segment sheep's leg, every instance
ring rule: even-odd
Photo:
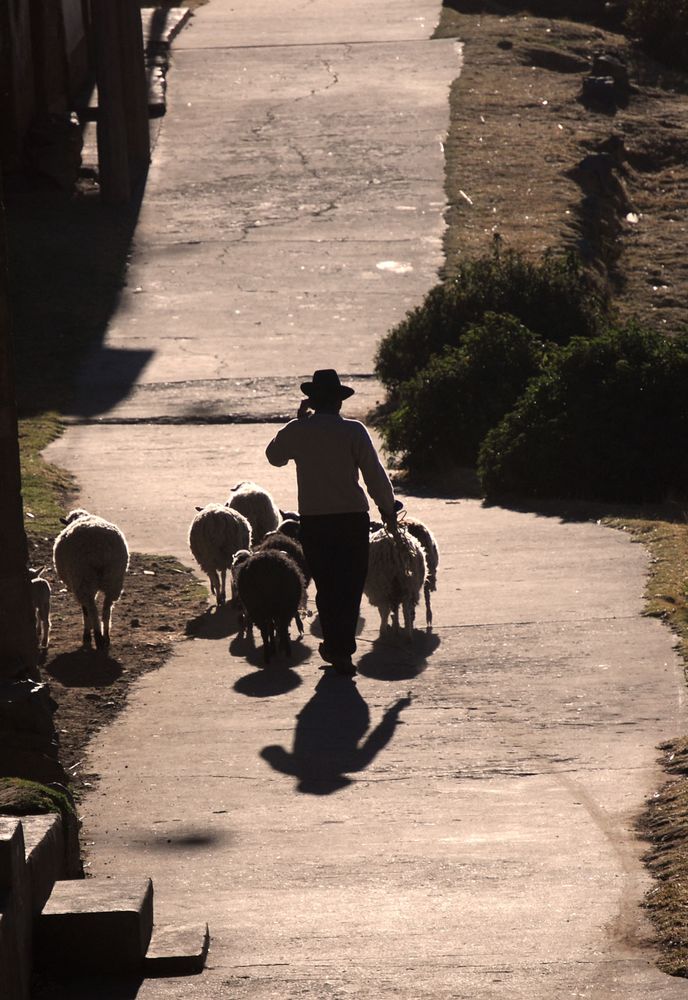
[[[83,644],[88,647],[91,643],[91,632],[95,640],[96,647],[101,649],[102,641],[102,637],[100,623],[94,595],[88,598],[82,606],[84,622]]]
[[[429,581],[426,581],[424,585],[424,590],[426,613],[426,625],[429,630],[432,625],[432,619],[431,600],[430,596],[431,592],[431,585]]]
[[[220,583],[217,571],[211,569],[208,574],[212,595],[215,597],[217,606],[220,604]]]
[[[110,644],[110,629],[111,619],[112,599],[104,595],[103,601],[102,618],[102,636],[101,645],[97,648],[108,649]],[[96,635],[96,645],[98,645],[98,638]]]
[[[391,608],[388,604],[383,604],[378,607],[380,618],[380,626],[379,637],[383,638],[388,630],[388,620]]]
[[[220,572],[220,597],[217,603],[224,605],[226,598],[226,568],[223,568]]]
[[[296,624],[299,636],[299,638],[302,638],[304,634],[304,628],[301,616],[298,611],[294,616],[293,620]]]
[[[269,663],[275,651],[275,647],[274,630],[271,624],[270,626],[261,626],[260,630],[263,643],[264,657],[266,665]]]
[[[91,632],[87,607],[82,604],[83,625],[82,644],[85,646],[91,646]]]
[[[43,648],[47,648],[49,644],[49,639],[51,624],[50,616],[49,613],[43,617],[42,622],[40,645]]]
[[[413,634],[413,627],[415,615],[415,606],[412,600],[413,599],[405,598],[402,603],[404,626],[404,632],[407,639],[411,641]]]
[[[291,658],[291,646],[289,634],[289,626],[280,625],[278,632],[278,643],[280,651],[284,653],[287,658]]]

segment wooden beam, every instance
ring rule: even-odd
[[[38,654],[35,621],[28,572],[28,548],[24,525],[13,357],[8,296],[7,251],[0,171],[0,680],[26,675],[36,678]]]
[[[148,101],[148,85],[145,62],[145,56],[140,4],[135,0],[121,0],[117,5],[119,21],[120,57],[123,70],[123,94],[127,133],[127,146],[131,185],[136,185],[145,178],[150,160],[150,139]]]
[[[106,204],[121,204],[130,201],[132,187],[129,164],[128,139],[124,94],[122,57],[118,5],[126,0],[92,0],[92,13],[96,77],[99,109],[97,135],[101,197]]]

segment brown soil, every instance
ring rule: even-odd
[[[109,723],[124,706],[131,684],[143,673],[160,667],[169,655],[173,644],[193,632],[195,622],[207,609],[207,600],[192,571],[170,558],[132,555],[123,593],[113,610],[110,649],[107,653],[82,647],[82,614],[74,599],[63,587],[51,568],[51,543],[45,539],[32,550],[31,559],[34,565],[48,567],[44,575],[52,587],[51,614],[52,625],[50,647],[41,666],[41,673],[58,705],[54,720],[60,743],[60,760],[70,777],[75,797],[96,778],[83,767],[83,752],[88,741],[98,729]]]
[[[688,110],[688,78],[673,74],[639,54],[622,34],[572,20],[537,17],[518,9],[495,14],[496,3],[454,0],[454,9],[445,6],[437,35],[459,38],[464,44],[464,68],[451,93],[451,130],[447,142],[447,192],[449,201],[446,274],[454,273],[462,257],[484,253],[497,233],[509,247],[534,254],[566,247],[577,249],[609,292],[622,317],[632,315],[671,334],[685,330],[688,299],[688,263],[683,249],[688,238],[688,212],[684,195],[688,181],[688,142],[683,124]],[[596,55],[608,58],[603,69],[629,73],[630,90],[617,87],[618,104],[611,109],[582,103],[583,79],[590,76]],[[585,6],[572,0],[548,5],[573,12]],[[597,160],[580,161],[599,152],[609,154]]]

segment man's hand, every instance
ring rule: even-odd
[[[395,509],[394,511],[386,513],[382,515],[384,524],[388,531],[393,531],[397,530],[398,525],[397,520],[397,513]]]
[[[297,419],[304,420],[308,418],[311,405],[310,401],[307,397],[301,401],[297,413]]]

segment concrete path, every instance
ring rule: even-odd
[[[682,672],[667,629],[641,616],[646,554],[620,532],[463,502],[408,497],[409,510],[433,525],[443,553],[433,635],[418,631],[412,648],[375,645],[377,616],[365,606],[357,680],[322,675],[310,633],[290,669],[262,670],[231,633],[231,620],[214,616],[207,636],[181,644],[166,667],[136,684],[127,711],[91,744],[88,765],[103,777],[84,804],[84,835],[93,874],[136,873],[154,877],[158,919],[208,920],[213,938],[207,971],[191,980],[157,980],[112,991],[119,998],[434,998],[608,998],[673,1000],[686,986],[655,971],[640,903],[646,884],[632,818],[658,783],[655,744],[686,728]],[[361,415],[380,392],[371,375],[376,340],[434,283],[441,260],[443,189],[441,142],[447,123],[447,91],[460,66],[453,44],[428,40],[439,10],[430,0],[293,4],[261,0],[244,9],[226,0],[210,0],[176,42],[165,118],[133,250],[128,283],[102,349],[84,367],[82,393],[68,433],[48,450],[48,458],[77,472],[84,505],[118,521],[136,549],[188,557],[185,536],[195,503],[224,498],[235,481],[252,477],[271,489],[284,507],[295,504],[293,471],[269,468],[262,453],[279,417],[294,411],[298,378],[323,365],[349,374],[358,390],[347,412]]]

